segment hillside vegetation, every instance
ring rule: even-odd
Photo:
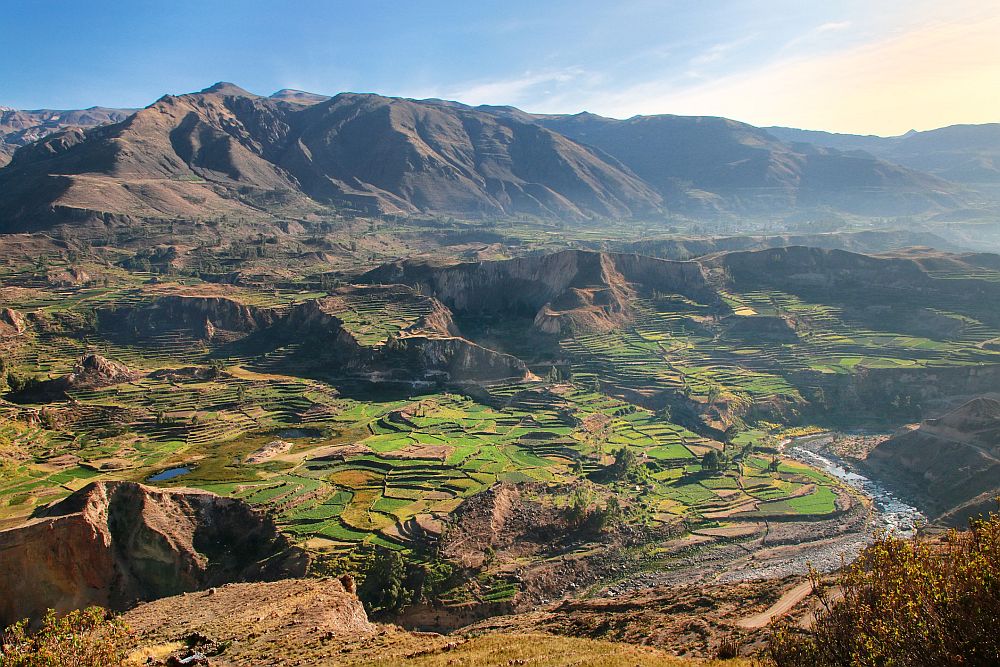
[[[843,572],[839,581],[839,602],[826,597],[826,610],[820,613],[813,630],[802,632],[787,628],[777,630],[767,654],[780,667],[838,667],[904,665],[915,667],[953,665],[984,667],[1000,663],[1000,637],[995,630],[1000,619],[1000,515],[992,514],[989,519],[973,521],[968,532],[953,531],[941,542],[907,541],[883,535]]]

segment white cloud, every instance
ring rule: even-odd
[[[572,67],[566,68],[535,71],[527,71],[518,76],[501,79],[468,82],[427,96],[440,97],[457,100],[470,105],[487,104],[519,104],[542,97],[553,97],[559,94],[570,85],[582,85],[591,86],[597,84],[601,77],[591,74],[581,68]]]
[[[841,21],[837,22],[828,22],[816,27],[813,32],[821,34],[824,33],[840,31],[850,28],[852,24],[850,21]]]
[[[752,34],[731,41],[715,44],[703,52],[695,56],[689,60],[689,64],[693,69],[689,72],[694,75],[700,75],[700,68],[709,65],[727,60],[731,55],[742,47],[753,41],[758,35]]]

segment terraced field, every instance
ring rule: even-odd
[[[580,333],[560,342],[562,350],[573,359],[574,378],[599,378],[618,390],[637,390],[652,396],[659,392],[678,392],[707,402],[710,394],[725,394],[757,401],[778,397],[800,402],[804,374],[812,384],[818,374],[852,374],[867,368],[935,368],[1000,363],[1000,352],[984,348],[983,343],[1000,336],[1000,330],[964,314],[929,308],[916,308],[917,315],[948,331],[934,337],[892,332],[893,312],[883,313],[887,330],[873,330],[841,308],[809,301],[786,292],[757,290],[743,293],[725,292],[726,301],[735,313],[722,322],[712,318],[708,306],[674,294],[637,302],[638,315],[630,326],[614,333]]]
[[[74,421],[63,428],[18,430],[19,421],[1,417],[5,435],[33,452],[36,459],[4,478],[0,491],[6,517],[20,516],[35,504],[50,501],[96,478],[146,479],[156,471],[184,466],[192,471],[160,484],[194,486],[241,498],[272,511],[289,532],[315,548],[346,553],[362,542],[400,549],[414,548],[441,531],[441,524],[462,500],[501,481],[568,482],[609,465],[617,448],[629,447],[655,471],[641,489],[622,489],[648,511],[653,522],[714,520],[734,509],[748,510],[758,486],[771,489],[766,500],[795,497],[803,485],[790,481],[800,474],[790,469],[764,474],[748,459],[742,475],[704,475],[699,460],[707,449],[720,446],[636,406],[566,384],[555,386],[504,384],[491,386],[486,404],[459,394],[424,394],[392,401],[360,401],[341,397],[328,385],[289,377],[260,376],[235,366],[214,380],[150,376],[126,385],[72,394]],[[246,463],[247,456],[273,440],[288,440],[292,448],[263,463]]]
[[[40,266],[9,266],[0,272],[0,329],[4,366],[12,381],[64,379],[90,353],[128,365],[130,377],[42,398],[9,392],[0,404],[0,526],[17,524],[38,507],[98,479],[128,479],[166,486],[192,486],[243,499],[267,511],[289,535],[319,555],[349,560],[378,546],[428,560],[464,501],[503,482],[549,490],[549,503],[568,514],[580,488],[619,500],[623,522],[648,535],[739,541],[767,523],[834,519],[858,507],[851,495],[825,474],[781,457],[775,445],[789,428],[810,426],[755,413],[752,406],[773,403],[798,408],[813,400],[818,377],[850,378],[871,370],[988,366],[1000,363],[1000,352],[985,343],[1000,336],[997,326],[933,298],[901,313],[825,301],[808,290],[731,283],[717,288],[720,302],[702,303],[677,294],[646,290],[628,304],[628,317],[609,330],[568,329],[556,340],[531,333],[532,317],[519,312],[510,320],[489,312],[479,324],[480,346],[453,336],[452,312],[414,286],[335,286],[317,292],[312,282],[260,290],[207,283],[188,276],[157,276],[104,265],[87,267],[97,276],[55,280],[74,267],[51,256]],[[506,363],[488,347],[496,340],[497,348],[522,354],[534,372],[503,380],[441,381],[441,371],[425,372],[429,358],[437,369]],[[445,594],[452,603],[506,601],[519,590],[504,574],[481,572],[475,582]],[[396,349],[409,335],[441,346],[406,350],[399,369],[365,368],[366,361]]]

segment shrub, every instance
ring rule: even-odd
[[[766,654],[778,667],[821,666],[922,666],[959,665],[970,667],[1000,664],[1000,531],[1000,515],[991,515],[988,519],[972,521],[969,532],[952,531],[944,542],[908,541],[882,534],[840,577],[841,600],[835,602],[821,594],[824,608],[812,630],[804,632],[786,626],[775,629]]]
[[[15,395],[36,393],[42,386],[42,381],[34,376],[17,373],[13,371],[9,371],[7,375],[7,384],[11,393]]]
[[[586,522],[591,513],[594,500],[593,490],[583,484],[574,488],[568,500],[564,513],[569,524],[574,527],[578,527]]]
[[[0,664],[4,667],[113,667],[123,665],[129,653],[135,644],[134,636],[127,626],[118,618],[108,616],[107,611],[99,607],[91,607],[84,610],[73,611],[59,618],[52,609],[45,617],[40,628],[34,632],[29,631],[27,620],[12,625],[4,631],[0,651]]]

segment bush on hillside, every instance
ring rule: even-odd
[[[133,634],[119,618],[109,617],[105,609],[96,606],[81,610],[77,610],[60,617],[51,609],[36,631],[31,631],[26,620],[7,627],[0,641],[0,664],[4,667],[115,667],[123,665],[135,643]]]
[[[824,599],[824,608],[811,631],[800,631],[787,626],[775,630],[766,654],[778,667],[833,666],[904,666],[911,667],[959,665],[968,667],[1000,665],[1000,515],[991,515],[989,519],[973,521],[966,532],[952,531],[944,542],[912,541],[882,535],[840,577],[841,600]]]

